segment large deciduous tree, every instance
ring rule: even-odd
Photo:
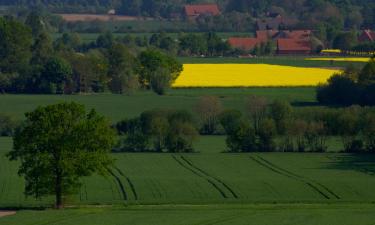
[[[180,74],[183,68],[181,64],[176,59],[161,52],[156,50],[146,50],[140,54],[139,59],[141,65],[140,68],[140,81],[143,86],[148,88],[152,88],[157,94],[162,95],[164,94],[166,89],[175,81]]]
[[[64,197],[75,192],[81,186],[80,179],[82,177],[89,176],[94,173],[105,174],[108,168],[113,162],[109,154],[112,148],[114,141],[114,132],[105,118],[99,115],[93,110],[86,112],[84,106],[71,102],[73,103],[62,103],[38,108],[32,112],[26,113],[26,122],[19,131],[17,131],[14,137],[14,146],[12,151],[7,156],[12,160],[20,160],[19,175],[24,176],[26,181],[25,194],[31,196],[38,198],[49,195],[55,195],[56,199],[56,208],[62,208],[64,203]]]

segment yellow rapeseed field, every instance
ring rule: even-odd
[[[324,83],[335,73],[340,72],[336,70],[317,68],[308,68],[285,66],[262,64],[185,64],[184,69],[182,73],[173,85],[173,87],[236,87],[287,86],[314,86],[320,83]]]
[[[346,57],[338,58],[334,57],[330,58],[329,57],[325,57],[323,58],[306,58],[305,60],[322,61],[340,61],[357,62],[367,62],[371,59],[370,58],[360,57]]]

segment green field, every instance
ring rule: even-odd
[[[75,101],[84,105],[88,108],[95,108],[99,112],[106,116],[115,122],[125,118],[134,117],[138,116],[142,111],[158,108],[167,108],[192,110],[193,107],[197,102],[200,96],[211,95],[218,96],[222,101],[225,108],[230,108],[244,110],[244,99],[251,95],[257,95],[266,97],[271,101],[275,99],[283,99],[292,103],[315,104],[315,88],[311,87],[305,88],[229,88],[175,89],[170,90],[166,96],[158,96],[150,91],[141,91],[131,96],[107,94],[77,95],[0,95],[0,106],[1,112],[13,116],[18,119],[23,119],[24,113],[32,110],[40,105],[44,105],[66,101]]]
[[[17,175],[18,163],[9,161],[4,155],[11,149],[12,143],[11,138],[0,138],[0,209],[18,209],[16,216],[0,218],[0,225],[117,225],[121,224],[164,225],[246,224],[263,225],[303,224],[312,225],[373,225],[375,218],[375,155],[356,155],[335,153],[343,148],[338,138],[330,138],[328,144],[330,153],[265,153],[235,154],[223,153],[226,149],[224,136],[205,136],[199,138],[194,144],[198,153],[184,154],[122,153],[114,154],[115,166],[106,178],[96,175],[83,179],[83,185],[77,194],[66,199],[68,209],[57,211],[49,209],[55,200],[51,197],[37,200],[23,196],[24,180]],[[18,119],[23,119],[23,114],[34,109],[39,105],[45,105],[65,101],[76,101],[83,104],[88,108],[95,108],[114,122],[127,117],[133,117],[145,110],[157,108],[192,109],[201,95],[218,95],[226,108],[244,109],[244,101],[247,96],[256,94],[270,99],[284,99],[296,105],[295,110],[316,106],[315,88],[305,88],[230,88],[194,89],[172,89],[167,96],[158,96],[149,91],[141,91],[131,96],[106,94],[60,96],[56,95],[0,95],[0,104],[1,112],[11,115]]]
[[[132,32],[131,30],[127,33],[114,33],[112,34],[116,37],[123,37],[127,35],[130,35],[136,37],[145,37],[150,38],[153,34],[158,33],[157,31],[153,32]],[[244,37],[249,37],[254,36],[254,34],[249,32],[217,32],[216,34],[220,36],[221,38],[226,39],[230,37],[236,36],[239,37],[239,36]],[[79,33],[79,37],[80,36],[82,41],[85,42],[89,42],[96,41],[97,37],[102,33]],[[182,33],[172,32],[168,32],[167,35],[171,37],[176,39]],[[53,34],[52,34],[54,39],[56,39],[62,36],[62,34],[60,33],[55,33]],[[204,34],[204,32],[190,32],[188,33],[200,34]]]
[[[373,204],[341,204],[337,205],[327,204],[313,204],[309,205],[303,204],[294,205],[290,204],[272,205],[261,204],[257,205],[237,205],[171,206],[146,206],[95,208],[72,209],[61,211],[55,211],[51,210],[43,211],[24,211],[20,212],[15,216],[6,217],[0,220],[0,225],[121,225],[127,224],[132,225],[212,225],[216,224],[223,225],[301,225],[372,225],[375,220],[375,209]]]
[[[67,199],[68,204],[80,208],[61,211],[46,210],[34,211],[33,207],[53,205],[53,198],[38,200],[23,197],[23,180],[16,175],[17,163],[8,161],[4,156],[11,148],[11,138],[0,138],[0,208],[24,208],[14,216],[1,218],[0,223],[5,225],[18,224],[22,225],[35,224],[114,224],[258,224],[330,224],[368,224],[375,219],[375,193],[373,189],[375,182],[375,155],[356,155],[329,153],[322,154],[280,153],[232,154],[220,153],[223,140],[219,141],[217,137],[209,137],[200,141],[197,147],[201,153],[185,154],[161,154],[131,153],[112,154],[116,161],[116,166],[108,177],[95,176],[84,179],[82,187],[78,194]]]
[[[301,67],[323,67],[344,68],[351,64],[360,67],[366,63],[360,62],[353,62],[337,61],[333,62],[329,61],[323,61],[305,60],[306,57],[302,56],[271,56],[269,57],[242,58],[228,57],[215,57],[209,58],[195,57],[180,57],[179,61],[186,64],[226,64],[230,63],[235,64],[260,64],[281,65]]]

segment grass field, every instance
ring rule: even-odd
[[[141,91],[131,96],[107,94],[79,95],[0,95],[0,106],[1,112],[13,116],[17,119],[22,119],[25,112],[33,110],[40,105],[44,105],[66,101],[75,101],[85,105],[88,108],[94,108],[114,122],[129,117],[137,117],[142,111],[158,108],[163,108],[186,109],[191,110],[198,100],[200,96],[209,95],[218,96],[222,100],[224,107],[244,110],[244,99],[251,95],[257,95],[266,97],[271,101],[275,99],[282,99],[294,103],[301,103],[312,104],[316,103],[315,96],[315,88],[305,88],[218,88],[178,89],[171,89],[166,96],[159,96],[149,91]]]
[[[261,64],[280,65],[302,67],[321,67],[326,68],[324,67],[344,68],[351,64],[359,67],[364,65],[364,62],[337,61],[329,61],[325,60],[321,61],[315,60],[305,60],[306,57],[302,57],[298,56],[297,57],[289,56],[290,57],[284,56],[278,56],[276,57],[265,57],[245,58],[223,57],[222,58],[218,57],[214,58],[184,57],[180,57],[179,61],[185,64]]]
[[[216,34],[220,36],[221,38],[226,39],[233,36],[238,36],[249,37],[254,36],[254,34],[249,32],[217,32]],[[122,37],[126,35],[130,35],[136,37],[145,37],[149,38],[156,32],[134,32],[130,30],[129,32],[125,33],[114,33],[112,34],[116,37]],[[80,38],[81,37],[82,42],[87,42],[96,41],[97,37],[102,33],[79,33]],[[167,35],[175,39],[179,38],[177,37],[182,33],[173,32],[168,32]],[[61,37],[63,35],[60,33],[54,33],[52,35],[54,39]],[[204,34],[204,32],[190,32],[188,33],[200,34]]]
[[[92,208],[70,209],[62,211],[55,211],[51,210],[43,211],[23,211],[14,216],[7,217],[0,219],[0,225],[91,225],[121,225],[125,224],[138,225],[211,225],[217,224],[222,225],[301,225],[372,225],[375,220],[375,209],[373,204],[342,204],[338,205],[326,204],[314,204],[310,205],[300,204],[290,204],[274,205],[261,204],[257,205],[247,205],[181,206],[140,206],[126,207]]]
[[[256,225],[305,224],[319,225],[370,224],[375,218],[375,193],[373,189],[375,182],[375,155],[356,155],[329,153],[321,154],[266,153],[262,154],[234,154],[220,153],[223,140],[218,141],[218,137],[210,137],[206,140],[201,140],[197,147],[202,153],[188,154],[113,154],[117,164],[107,178],[96,176],[84,179],[83,186],[77,195],[68,198],[69,205],[73,204],[77,207],[61,211],[47,210],[35,211],[33,207],[53,205],[53,198],[38,200],[23,197],[23,180],[16,175],[17,163],[8,161],[4,154],[11,149],[11,138],[0,138],[0,208],[24,208],[14,216],[0,218],[0,224],[12,225],[51,224],[57,225],[114,224],[169,224],[173,225],[180,224],[252,224]]]

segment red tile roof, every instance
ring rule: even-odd
[[[278,39],[277,42],[278,51],[310,51],[312,50],[310,42],[306,40],[288,39]]]
[[[198,16],[202,14],[218,15],[221,13],[217,4],[198,4],[196,5],[185,5],[185,12],[187,16],[191,17]]]
[[[254,48],[259,44],[263,42],[256,38],[232,37],[228,39],[228,42],[231,47],[244,50],[246,51],[250,50]]]

